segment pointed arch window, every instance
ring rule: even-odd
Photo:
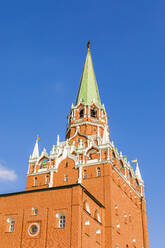
[[[92,108],[91,111],[91,117],[92,117],[96,118],[97,116],[97,110],[94,108]]]
[[[97,169],[97,177],[100,177],[101,175],[101,171],[99,166]]]

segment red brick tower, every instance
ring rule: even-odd
[[[107,121],[107,116],[105,108],[101,103],[93,66],[89,45],[88,42],[88,49],[80,84],[79,90],[75,106],[72,105],[68,118],[68,124],[66,132],[66,140],[61,142],[58,135],[57,140],[57,144],[53,146],[52,150],[48,156],[45,148],[39,156],[38,138],[36,142],[33,153],[30,157],[26,189],[27,191],[32,190],[57,187],[68,185],[80,184],[97,200],[105,207],[105,212],[102,216],[103,230],[102,243],[97,247],[114,248],[127,247],[145,248],[149,248],[145,198],[144,195],[144,183],[142,179],[137,161],[136,161],[136,170],[134,171],[131,165],[127,160],[126,156],[122,155],[110,140],[109,129]],[[88,247],[83,244],[79,247]],[[97,216],[98,223],[100,217]],[[85,241],[87,245],[89,241]]]

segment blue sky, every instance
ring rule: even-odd
[[[164,99],[165,85],[165,17],[164,12],[165,4],[164,0],[151,1],[147,0],[133,1],[129,0],[107,1],[85,1],[59,1],[55,0],[49,1],[5,1],[0,2],[0,135],[0,192],[22,191],[25,187],[29,156],[32,152],[37,133],[40,137],[40,152],[45,146],[48,152],[56,141],[56,136],[60,133],[60,140],[64,139],[67,121],[66,117],[70,109],[71,104],[75,102],[86,53],[86,42],[91,39],[91,52],[102,103],[104,102],[109,118],[111,138],[120,151],[127,155],[129,160],[137,158],[146,187],[150,248],[154,248],[164,244],[164,207],[165,203],[164,192],[164,166],[165,134],[164,130],[165,124],[165,103]]]

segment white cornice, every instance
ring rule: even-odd
[[[33,176],[42,174],[46,174],[52,171],[55,172],[57,172],[56,168],[51,168],[45,171],[41,172],[30,173],[26,175],[28,176]]]

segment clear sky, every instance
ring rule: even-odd
[[[91,52],[102,103],[104,103],[109,117],[111,138],[120,151],[127,155],[129,160],[138,158],[140,168],[146,187],[150,248],[164,246],[165,196],[164,190],[165,140],[165,45],[165,2],[161,0],[141,0],[137,1],[127,0],[107,1],[103,0],[63,1],[65,0],[39,1],[17,1],[7,0],[0,3],[0,145],[0,189],[2,193],[24,190],[29,156],[32,152],[37,134],[41,137],[40,152],[45,146],[48,152],[56,141],[57,134],[61,134],[59,139],[64,140],[67,121],[66,117],[69,112],[71,104],[75,102],[86,53],[86,44],[89,38],[91,42]]]

